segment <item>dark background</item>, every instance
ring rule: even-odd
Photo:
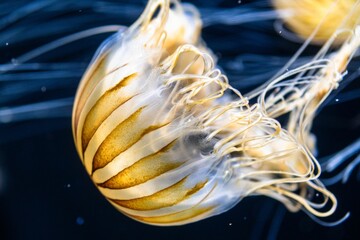
[[[197,239],[360,239],[359,219],[359,168],[355,170],[346,184],[338,183],[328,188],[338,197],[339,205],[337,212],[328,221],[339,220],[346,212],[351,211],[351,216],[345,223],[330,228],[319,225],[302,212],[290,213],[280,203],[266,197],[250,197],[243,200],[234,208],[225,213],[199,222],[177,227],[155,227],[142,224],[128,218],[115,210],[98,191],[87,175],[76,153],[71,132],[71,102],[82,74],[99,44],[111,34],[102,34],[74,42],[28,61],[32,63],[48,63],[53,65],[42,67],[34,65],[26,69],[9,68],[8,64],[21,65],[21,55],[70,34],[94,27],[110,24],[129,25],[138,17],[147,1],[52,1],[0,1],[0,235],[1,239]],[[274,20],[252,21],[239,24],[247,18],[238,18],[244,13],[254,17],[258,12],[271,10],[268,1],[234,1],[230,0],[202,1],[191,1],[200,9],[204,22],[203,38],[219,59],[219,65],[229,77],[232,84],[245,93],[269,78],[294,54],[301,44],[288,41],[274,31]],[[350,144],[359,137],[360,114],[359,109],[359,79],[353,80],[344,80],[344,88],[332,95],[314,122],[313,128],[318,140],[318,154],[321,161]],[[303,56],[311,56],[319,49],[315,46],[310,46]],[[360,67],[358,58],[350,67],[350,74]]]

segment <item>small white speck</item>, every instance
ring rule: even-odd
[[[83,225],[84,223],[84,219],[81,217],[77,217],[76,222],[78,225]]]
[[[279,34],[283,33],[281,32],[283,31],[279,31]]]
[[[229,226],[232,226],[232,223],[230,221]]]
[[[42,87],[41,88],[41,92],[46,92],[46,87],[44,86]]]
[[[71,187],[71,184],[67,184],[66,187],[69,188]]]
[[[9,44],[7,41],[5,45],[8,46]]]
[[[340,101],[338,100],[340,99],[335,99],[336,102]]]
[[[315,196],[318,197],[319,197],[319,193],[316,193]]]
[[[238,3],[241,4],[242,0],[238,0]]]

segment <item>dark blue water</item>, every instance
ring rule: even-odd
[[[87,29],[110,24],[129,25],[138,17],[147,1],[89,1],[0,1],[0,95],[0,111],[3,115],[0,125],[0,239],[183,239],[253,239],[360,239],[359,223],[360,218],[359,169],[355,170],[346,184],[339,183],[329,187],[339,199],[338,211],[327,221],[336,221],[350,210],[352,216],[342,224],[330,228],[319,225],[302,212],[290,213],[280,203],[266,197],[248,197],[231,210],[218,216],[185,226],[173,227],[155,227],[136,222],[116,211],[99,192],[90,180],[76,153],[71,132],[71,113],[72,101],[80,78],[97,47],[110,33],[101,34],[71,43],[30,60],[24,65],[21,61],[26,58],[23,54],[63,37]],[[232,84],[244,94],[273,76],[301,45],[288,41],[274,30],[274,19],[258,20],[256,13],[270,10],[269,2],[265,1],[245,1],[229,0],[203,1],[191,1],[200,9],[204,23],[203,38],[219,59],[218,64],[228,76]],[[360,78],[345,80],[344,87],[330,98],[314,122],[313,131],[318,137],[318,154],[320,159],[335,153],[359,138],[360,121],[359,100]],[[352,74],[360,65],[359,56],[348,69]],[[305,57],[316,53],[318,47],[310,46],[305,53]],[[238,17],[247,13],[249,22]],[[11,65],[24,66],[12,69]],[[6,111],[11,111],[11,115],[6,115]]]

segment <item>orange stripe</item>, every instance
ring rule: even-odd
[[[79,88],[77,93],[76,93],[78,101],[77,102],[75,107],[76,107],[74,119],[74,130],[75,136],[77,133],[78,122],[80,115],[80,114],[86,101],[97,84],[102,80],[104,75],[106,74],[104,65],[105,65],[106,61],[107,54],[105,54],[97,61],[95,61],[91,67],[91,69],[89,65],[89,72],[88,72],[83,76],[87,78],[82,79],[80,84],[81,88]],[[76,140],[76,135],[75,138]]]
[[[133,215],[127,213],[122,211],[124,214],[139,221],[144,222],[151,224],[162,225],[175,225],[179,222],[183,222],[183,224],[193,222],[195,218],[209,211],[211,211],[218,205],[210,205],[206,207],[202,207],[201,205],[206,198],[213,192],[217,185],[216,183],[209,192],[196,204],[192,207],[188,209],[181,211],[173,213],[160,216],[149,217],[145,217]],[[200,220],[204,218],[210,216],[208,215],[202,217],[196,220]]]
[[[93,162],[93,172],[100,168],[104,167],[109,163],[117,156],[128,149],[137,142],[144,136],[149,133],[166,125],[166,124],[150,126],[146,129],[142,128],[143,122],[139,119],[142,111],[146,106],[140,108],[125,120],[118,125],[105,139],[101,144],[97,150],[94,157]]]
[[[119,205],[130,209],[139,210],[153,210],[173,206],[186,199],[204,187],[207,182],[207,179],[203,182],[198,183],[194,186],[190,188],[188,186],[184,186],[188,177],[186,177],[181,180],[173,185],[160,191],[148,196],[129,200],[119,200],[109,199]]]
[[[123,94],[119,94],[120,90],[127,85],[138,75],[134,73],[122,79],[116,86],[109,90],[104,93],[97,101],[86,116],[84,123],[82,135],[82,147],[83,151],[85,151],[89,141],[103,121],[116,109],[129,100],[134,96],[127,96]]]
[[[105,188],[118,189],[122,189],[132,187],[145,182],[158,176],[164,173],[174,169],[181,165],[186,161],[176,161],[169,159],[170,155],[165,153],[172,149],[175,144],[175,140],[169,144],[155,153],[141,159],[129,167],[120,172],[116,175],[105,182],[101,184],[97,184],[101,187]]]
[[[153,217],[143,217],[131,215],[124,213],[127,215],[132,218],[136,219],[139,221],[148,223],[153,224],[160,224],[158,225],[165,224],[169,224],[189,220],[188,223],[192,222],[191,219],[192,219],[200,215],[210,211],[214,209],[215,207],[216,206],[211,206],[205,207],[197,206],[183,211],[161,216]]]

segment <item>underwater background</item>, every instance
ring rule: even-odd
[[[120,213],[103,197],[90,180],[75,150],[71,129],[71,116],[72,104],[76,89],[81,77],[97,48],[111,33],[100,26],[115,25],[130,25],[138,18],[148,1],[117,0],[13,1],[0,1],[0,239],[188,239],[252,239],[360,239],[360,195],[359,190],[360,172],[357,166],[346,183],[339,182],[328,187],[338,198],[338,210],[327,221],[336,221],[350,211],[350,218],[340,225],[333,227],[324,227],[312,220],[304,212],[290,213],[281,203],[266,197],[248,197],[226,213],[184,226],[174,227],[155,227],[136,222]],[[228,77],[231,84],[245,94],[272,77],[291,57],[302,44],[286,39],[276,27],[279,20],[272,10],[270,2],[262,0],[254,1],[220,0],[204,1],[187,1],[199,8],[203,22],[203,39],[218,58],[218,65]],[[359,74],[360,60],[358,55],[349,67],[349,77],[345,79],[339,89],[330,96],[316,118],[312,128],[317,138],[318,157],[320,162],[354,142],[360,135],[360,81]],[[310,45],[295,64],[306,63],[320,48]],[[336,172],[323,174],[323,178],[331,178],[344,168],[340,168]],[[94,28],[98,30],[85,32]]]

